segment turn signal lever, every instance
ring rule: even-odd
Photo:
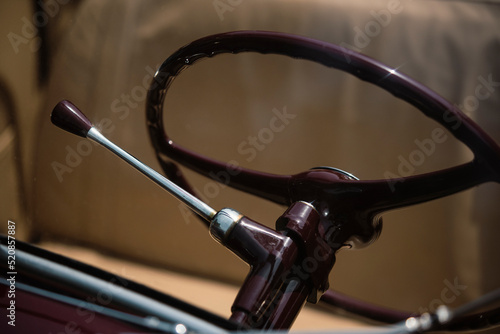
[[[293,203],[290,207],[278,220],[278,232],[245,217],[235,210],[227,208],[217,211],[149,167],[113,143],[100,133],[75,105],[65,100],[57,104],[51,115],[52,123],[66,131],[91,140],[107,148],[185,204],[201,217],[209,223],[209,230],[212,237],[250,265],[251,269],[232,307],[232,320],[246,326],[256,328],[288,328],[293,322],[306,300],[316,302],[321,294],[328,289],[328,275],[335,261],[334,250],[324,243],[317,241],[324,239],[319,231],[320,215],[313,206],[308,203],[300,201]],[[314,270],[308,270],[314,265]]]
[[[101,134],[92,124],[88,119],[75,105],[65,100],[58,103],[51,114],[51,120],[53,124],[64,130],[82,137],[87,138],[105,147],[128,163],[189,207],[201,217],[210,222],[216,217],[217,211],[161,175],[157,172],[144,164],[134,157],[113,143]]]

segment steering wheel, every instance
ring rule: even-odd
[[[489,181],[500,183],[500,147],[476,124],[453,105],[416,81],[368,57],[350,50],[318,40],[281,33],[254,31],[240,31],[214,35],[199,39],[183,47],[169,57],[159,68],[149,89],[146,108],[149,134],[160,163],[167,176],[187,190],[193,191],[171,159],[207,177],[230,169],[233,171],[227,181],[227,185],[280,204],[289,205],[297,201],[311,202],[322,215],[322,219],[330,222],[333,227],[331,238],[337,243],[331,247],[340,247],[346,244],[353,246],[365,246],[377,238],[381,230],[380,214],[386,211],[443,197]],[[381,87],[395,96],[409,103],[450,131],[453,136],[467,146],[474,154],[473,160],[461,165],[430,173],[387,180],[357,180],[348,173],[328,168],[313,169],[294,175],[278,175],[232,166],[189,150],[175,143],[166,134],[163,122],[163,104],[168,90],[177,75],[200,60],[225,53],[237,54],[242,52],[257,52],[263,54],[275,54],[308,60],[347,72],[361,79]]]

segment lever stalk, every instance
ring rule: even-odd
[[[117,155],[157,184],[189,207],[200,216],[209,222],[211,222],[217,211],[206,204],[169,180],[162,175],[146,165],[130,154],[113,143],[100,133],[95,127],[91,127],[87,134],[87,138],[105,147],[109,150]]]
[[[60,102],[53,110],[51,117],[52,122],[57,126],[69,132],[89,139],[105,147],[128,163],[175,197],[185,204],[201,217],[211,223],[217,213],[218,212],[205,203],[180,187],[140,161],[136,158],[110,141],[97,130],[88,119],[75,105],[70,102],[65,100]]]

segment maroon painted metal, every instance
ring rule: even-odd
[[[306,277],[298,277],[303,268],[296,265],[303,262],[305,252],[300,252],[307,244],[311,246],[317,237],[316,231],[321,217],[312,206],[303,202],[297,202],[279,218],[281,227],[278,232],[244,217],[235,225],[226,239],[222,240],[222,244],[232,251],[243,260],[250,265],[251,269],[233,304],[231,320],[253,328],[288,328],[293,322],[300,309],[308,297],[312,294],[316,297],[318,290],[325,291],[328,287],[327,278],[330,270],[317,270],[312,276],[310,272],[305,273]],[[285,287],[296,287],[295,282],[300,282],[300,294]],[[332,267],[333,250],[330,255],[321,257],[323,261],[329,259]],[[277,323],[269,322],[276,317]],[[272,327],[267,327],[272,323]]]
[[[247,277],[232,306],[232,312],[236,313],[243,312],[247,315],[247,322],[255,322],[254,317],[259,317],[265,306],[273,298],[279,287],[283,276],[287,273],[294,261],[297,255],[297,248],[291,239],[275,231],[244,217],[234,228],[228,239],[224,245],[251,266],[250,272]]]
[[[161,165],[168,177],[187,186],[189,185],[170,158],[208,177],[232,169],[228,185],[280,204],[292,205],[277,222],[277,232],[256,227],[255,223],[245,218],[232,233],[227,246],[251,265],[252,269],[235,302],[232,320],[257,328],[288,328],[307,298],[314,303],[328,287],[327,277],[335,261],[335,252],[344,245],[358,247],[366,246],[377,238],[381,230],[380,214],[388,210],[423,202],[449,195],[488,181],[500,182],[500,147],[471,120],[453,105],[422,85],[400,73],[370,58],[338,46],[308,38],[273,32],[241,31],[210,36],[193,42],[177,51],[161,65],[149,90],[146,109],[149,134]],[[292,175],[277,175],[231,166],[189,150],[175,143],[165,132],[163,121],[163,103],[170,85],[180,72],[202,59],[225,53],[237,54],[241,52],[258,52],[264,54],[277,54],[314,61],[328,67],[337,68],[378,86],[416,107],[427,116],[439,123],[473,151],[474,159],[469,163],[427,174],[388,180],[354,180],[339,172],[328,169],[316,169]],[[291,270],[309,258],[324,259],[316,262],[316,268],[303,277]],[[301,215],[300,211],[305,209],[305,202],[311,203],[319,213],[318,218],[311,212]],[[294,241],[286,247],[279,233]]]
[[[32,293],[17,289],[15,299],[15,326],[9,326],[4,315],[0,324],[0,332],[5,333],[136,333],[140,332],[144,333],[151,332],[146,329],[129,324],[99,313],[83,309],[75,309],[74,305],[68,304],[41,296]],[[0,300],[0,307],[8,312],[9,303],[9,299],[1,297]],[[7,287],[0,284],[0,296],[7,296]]]
[[[338,292],[329,290],[323,294],[321,300],[323,303],[363,317],[369,319],[379,322],[392,324],[403,321],[410,317],[418,315],[418,314],[407,311],[396,310],[378,305],[368,303],[364,301],[357,300],[351,297]],[[485,310],[464,316],[459,317],[440,329],[448,331],[471,331],[484,329],[493,326],[497,326],[500,322],[500,306],[489,310]]]
[[[299,312],[303,307],[310,292],[310,288],[304,280],[296,278],[290,278],[281,288],[279,293],[281,297],[270,311],[266,322],[263,328],[270,329],[286,329],[290,328]]]
[[[53,124],[69,132],[85,138],[92,126],[92,124],[84,114],[73,104],[69,101],[63,100],[56,105],[53,110],[51,114],[51,120]]]
[[[329,290],[322,295],[321,300],[324,304],[327,304],[361,316],[365,318],[385,323],[396,323],[404,320],[414,315],[414,313],[392,309],[378,305],[370,304],[366,302],[354,299],[351,297],[335,291]]]
[[[292,279],[297,278],[303,281],[307,281],[311,286],[311,291],[307,297],[310,302],[316,303],[324,292],[328,290],[329,286],[328,276],[335,262],[335,252],[338,248],[327,243],[328,237],[331,232],[329,225],[312,205],[306,202],[294,202],[276,222],[276,229],[293,239],[302,252],[289,275]]]

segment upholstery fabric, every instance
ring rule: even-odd
[[[37,153],[32,216],[35,228],[42,233],[90,244],[96,248],[149,263],[239,283],[247,273],[247,266],[212,240],[203,226],[170,196],[103,149],[57,129],[49,121],[50,110],[61,98],[73,101],[112,140],[156,170],[160,170],[147,135],[144,107],[146,90],[156,67],[176,49],[198,38],[215,33],[244,29],[287,32],[334,43],[368,55],[406,74],[458,105],[500,143],[500,62],[500,9],[498,2],[454,1],[355,0],[345,1],[326,0],[178,1],[89,0],[82,2],[53,60],[46,100],[43,107]],[[383,179],[391,175],[413,175],[448,167],[471,160],[473,154],[449,135],[427,152],[420,146],[438,126],[412,107],[377,88],[341,72],[303,61],[255,54],[222,55],[195,65],[177,77],[165,103],[165,123],[171,137],[182,145],[220,160],[235,160],[247,168],[290,175],[317,166],[334,166],[348,171],[363,179]],[[460,303],[497,287],[500,280],[498,236],[500,187],[488,184],[461,194],[386,214],[381,239],[366,249],[340,252],[330,280],[332,288],[378,303],[418,311],[435,308],[438,303]],[[231,207],[271,227],[284,209],[183,170],[201,195],[213,208]],[[292,114],[281,130],[254,146],[250,139],[268,126],[275,112]],[[426,153],[423,160],[412,159],[418,150]]]

